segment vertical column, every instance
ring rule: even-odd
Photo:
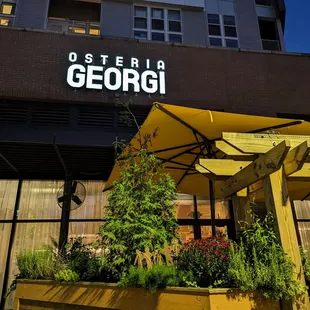
[[[236,234],[237,236],[240,230],[240,226],[239,222],[242,221],[246,221],[244,222],[250,223],[252,222],[250,203],[249,199],[246,197],[239,197],[235,194],[232,198],[233,206],[233,211],[234,221]]]
[[[305,278],[303,273],[300,253],[291,206],[290,200],[288,194],[287,182],[283,167],[277,171],[268,176],[263,183],[265,194],[265,201],[268,212],[272,212],[275,216],[276,222],[276,229],[284,250],[290,257],[295,265],[295,278],[305,287]],[[291,302],[283,302],[283,309],[299,309],[296,305]],[[306,309],[310,308],[308,295],[301,296],[300,302],[305,305]]]

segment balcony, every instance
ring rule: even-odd
[[[71,20],[59,18],[49,18],[48,21],[47,29],[55,31],[64,32],[69,32],[78,34],[91,35],[97,36],[100,35],[100,25],[98,22],[82,21]]]
[[[165,4],[175,5],[179,6],[190,7],[203,10],[205,5],[204,0],[145,0],[145,2],[153,2]]]

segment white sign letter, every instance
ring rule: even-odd
[[[105,87],[109,90],[114,91],[118,90],[121,86],[122,80],[122,75],[120,70],[116,68],[109,68],[105,71],[104,76],[104,83]],[[111,83],[111,74],[115,74],[115,83],[113,86]]]
[[[160,71],[159,74],[159,82],[160,94],[162,95],[166,94],[166,86],[165,77],[165,73],[164,71]]]
[[[119,56],[117,56],[116,59],[116,66],[118,67],[122,67],[123,65],[123,57]]]
[[[86,70],[84,66],[82,65],[76,64],[69,66],[67,73],[67,82],[71,87],[78,88],[84,86],[85,82],[85,74]],[[81,73],[76,73],[74,72],[78,71]]]
[[[93,55],[88,53],[88,54],[85,55],[85,63],[90,64],[93,62]]]
[[[94,84],[93,81],[102,81],[103,79],[103,78],[102,74],[98,75],[94,74],[94,70],[95,71],[103,72],[103,67],[99,66],[88,66],[87,69],[87,77],[86,88],[91,89],[97,89],[101,90],[102,88],[102,84]]]
[[[147,93],[151,94],[156,93],[158,89],[158,85],[157,74],[153,71],[148,70],[144,72],[143,72],[141,76],[141,86],[143,90]]]
[[[131,58],[131,67],[134,68],[139,68],[139,60],[136,58]]]
[[[69,53],[69,61],[72,62],[76,62],[77,60],[77,54],[73,52]]]
[[[160,70],[165,70],[165,65],[164,61],[161,60],[157,62],[157,69]]]
[[[149,69],[150,69],[150,59],[147,59],[146,62],[146,68]]]
[[[132,69],[124,69],[123,72],[123,90],[124,92],[128,92],[129,90],[129,84],[135,85],[134,86],[134,92],[136,93],[140,92],[140,88],[139,81],[140,77],[138,72],[136,70]],[[131,75],[131,77],[128,76]]]
[[[106,65],[108,57],[108,55],[102,55],[100,56],[101,58],[102,64],[105,65]]]

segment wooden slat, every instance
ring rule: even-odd
[[[254,154],[246,154],[242,152],[241,152],[237,149],[226,142],[222,140],[220,140],[215,142],[215,146],[224,153],[229,156],[251,156]]]
[[[247,166],[252,162],[250,161],[237,161],[226,159],[200,159],[199,161],[200,167],[196,168],[199,172],[204,173],[213,173],[214,175],[221,176],[230,176],[235,174],[246,167]]]
[[[303,165],[305,162],[310,152],[310,141],[308,140],[309,141],[305,141],[293,149],[288,152],[287,156],[284,161],[284,169],[287,176],[292,174],[301,169],[302,169]]]
[[[291,147],[296,147],[305,141],[310,140],[310,136],[285,135],[271,134],[255,134],[233,133],[222,133],[222,139],[238,150],[243,153],[252,154],[264,154],[280,143],[281,141],[285,140],[290,142]]]
[[[265,202],[268,212],[272,212],[276,218],[276,226],[278,235],[284,250],[292,260],[295,266],[294,278],[301,283],[305,288],[305,280],[302,265],[297,237],[291,206],[290,200],[288,196],[288,192],[286,178],[283,168],[281,167],[278,171],[274,172],[265,178],[264,180]],[[305,309],[310,309],[309,299],[307,294],[300,297],[299,302],[305,306]],[[297,303],[296,304],[292,301],[284,303],[284,309],[295,309],[293,310],[301,309]]]
[[[224,197],[228,197],[237,192],[262,179],[273,172],[277,171],[281,166],[290,148],[290,144],[285,140],[265,154],[261,156],[249,165],[233,176],[226,180],[222,188],[222,192]]]

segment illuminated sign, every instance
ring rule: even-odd
[[[70,52],[69,57],[70,65],[67,72],[67,82],[71,87],[76,88],[86,87],[87,89],[117,91],[138,93],[143,92],[150,94],[158,93],[161,95],[166,95],[166,89],[165,64],[163,60],[153,61],[149,59],[142,60],[132,57],[127,57],[119,56],[111,57],[103,54],[99,55],[94,55],[89,53],[84,55],[80,58],[76,52]]]

